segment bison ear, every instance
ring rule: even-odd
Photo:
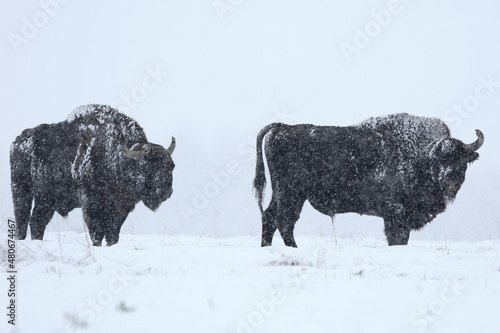
[[[445,156],[451,154],[454,148],[454,146],[453,141],[448,138],[441,138],[443,139],[438,139],[432,143],[428,146],[427,147],[428,156],[431,158],[436,159],[440,159],[445,158]]]
[[[144,154],[144,150],[135,151],[128,148],[128,139],[126,139],[125,142],[122,147],[122,152],[125,157],[132,159],[138,160],[142,158]]]
[[[479,154],[476,152],[470,152],[468,156],[468,160],[467,161],[468,163],[472,163],[478,159],[479,158]]]
[[[438,153],[438,152],[440,149],[440,147],[442,139],[438,139],[427,146],[426,149],[427,152],[429,157],[434,158],[435,158]]]

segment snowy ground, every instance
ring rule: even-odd
[[[109,248],[90,247],[87,234],[50,232],[44,241],[17,241],[18,291],[18,321],[14,332],[327,332],[498,332],[500,303],[500,241],[486,241],[474,243],[410,241],[410,246],[388,247],[383,239],[354,239],[297,237],[299,249],[285,248],[278,236],[273,247],[260,248],[258,237],[218,239],[176,235],[122,235],[119,244]],[[1,332],[5,332],[10,329],[3,320]]]

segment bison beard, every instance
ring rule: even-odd
[[[477,151],[485,141],[481,131],[475,130],[479,139],[470,145],[450,137],[449,128],[439,119],[413,116],[404,113],[382,117],[372,118],[356,126],[336,127],[305,125],[292,126],[279,123],[270,124],[261,131],[257,138],[257,160],[254,190],[262,216],[262,246],[271,246],[274,233],[278,230],[287,246],[296,247],[293,231],[306,199],[317,211],[332,217],[336,214],[351,212],[384,218],[385,234],[389,245],[407,245],[411,230],[419,230],[446,209],[446,205],[454,199],[464,180],[468,164],[479,158]],[[271,180],[272,196],[269,206],[264,210],[262,203],[266,182],[262,146],[264,139],[265,153]]]
[[[175,148],[174,138],[168,149],[148,142],[145,133],[136,121],[105,105],[88,105],[77,108],[65,121],[50,125],[44,124],[24,131],[12,144],[10,156],[12,193],[17,227],[17,239],[25,239],[29,223],[32,239],[43,239],[45,228],[56,211],[64,217],[75,208],[81,207],[94,246],[100,246],[104,237],[110,246],[118,242],[120,229],[128,215],[139,201],[143,201],[147,207],[154,211],[172,195],[172,173],[174,166],[171,156]],[[31,212],[33,201],[35,206]]]

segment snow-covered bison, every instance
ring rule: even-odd
[[[167,150],[159,145],[149,143],[143,130],[136,121],[106,105],[87,105],[78,108],[70,114],[66,121],[53,124],[43,124],[31,129],[27,129],[13,142],[10,153],[11,185],[17,227],[16,232],[18,239],[25,239],[29,222],[32,239],[43,239],[45,228],[56,212],[63,216],[80,206],[94,246],[100,246],[104,237],[109,246],[118,242],[120,229],[128,215],[140,200],[153,211],[172,195],[172,173],[174,166],[171,156],[175,148],[175,138]]]
[[[257,138],[257,160],[254,190],[262,216],[262,247],[271,245],[274,232],[278,229],[286,245],[296,247],[293,234],[294,226],[300,215],[304,203],[307,199],[316,210],[333,218],[334,214],[351,212],[381,217],[384,221],[386,238],[389,245],[407,245],[409,238],[410,230],[419,230],[446,209],[446,205],[454,199],[464,180],[468,165],[479,157],[477,151],[484,142],[483,132],[476,130],[477,140],[469,145],[451,137],[448,126],[439,119],[413,116],[408,114],[396,114],[383,117],[372,118],[356,126],[340,127],[305,125],[292,126],[279,123],[273,123],[262,129]],[[266,136],[264,147],[272,186],[272,197],[268,208],[264,211],[262,203],[266,182],[261,143]]]

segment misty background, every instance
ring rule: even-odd
[[[10,188],[9,145],[25,128],[62,121],[78,106],[91,103],[110,104],[139,122],[151,142],[168,146],[173,135],[176,139],[173,196],[154,214],[140,203],[124,224],[122,233],[147,234],[184,234],[209,237],[260,236],[260,214],[251,189],[255,165],[255,137],[261,128],[273,121],[327,125],[353,125],[371,117],[401,112],[442,118],[451,127],[452,136],[468,143],[476,140],[475,129],[481,129],[485,135],[485,144],[479,151],[480,159],[469,167],[465,182],[454,203],[421,231],[412,233],[409,239],[474,241],[500,238],[500,217],[498,201],[500,190],[500,159],[498,155],[500,107],[500,4],[487,1],[288,1],[266,0],[116,1],[41,0],[37,1],[2,1],[0,15],[0,99],[2,103],[3,127],[0,133],[0,216],[4,222],[13,216]],[[382,219],[354,214],[337,215],[335,223],[337,237],[375,237],[384,240]],[[301,235],[333,235],[331,220],[306,204],[294,231],[299,243]],[[76,209],[65,220],[56,214],[48,229],[86,231],[80,210]]]

